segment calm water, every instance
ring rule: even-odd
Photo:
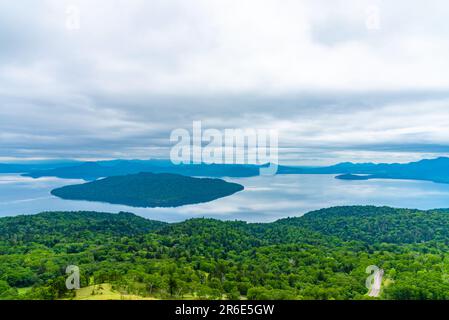
[[[254,222],[267,222],[290,216],[299,216],[309,211],[321,208],[342,205],[386,205],[396,207],[427,209],[436,208],[449,208],[449,184],[440,184],[418,181],[386,180],[352,181],[346,181],[334,179],[334,175],[281,175],[273,177],[262,177],[231,179],[225,180],[237,182],[245,186],[245,191],[239,193],[232,196],[204,204],[184,206],[179,208],[160,208],[146,209],[123,206],[81,201],[67,201],[51,196],[50,191],[54,188],[70,184],[84,182],[79,180],[65,180],[54,178],[33,179],[21,177],[17,175],[0,175],[0,216],[11,216],[21,214],[32,214],[44,211],[69,211],[86,210],[110,212],[128,211],[152,219],[164,221],[179,221],[194,217],[210,217],[228,220],[238,219]]]

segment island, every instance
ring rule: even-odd
[[[367,180],[372,179],[372,176],[370,175],[361,175],[347,174],[343,174],[335,177],[336,179],[345,180]]]
[[[130,175],[109,177],[102,179],[82,184],[66,186],[52,190],[51,194],[57,197],[68,200],[79,200],[101,202],[113,204],[125,205],[133,207],[177,207],[190,204],[195,204],[209,202],[224,197],[229,196],[245,189],[242,185],[234,183],[230,183],[220,179],[187,177],[182,175],[165,173],[161,174],[147,173],[140,173]]]

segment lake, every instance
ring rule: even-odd
[[[53,178],[32,179],[17,175],[3,174],[0,178],[0,216],[12,216],[22,214],[33,214],[45,211],[91,211],[114,212],[127,211],[155,220],[174,222],[196,217],[209,217],[226,220],[243,220],[253,222],[269,222],[286,217],[299,216],[309,211],[333,206],[352,205],[372,205],[422,209],[443,208],[449,208],[449,184],[440,184],[421,181],[385,180],[348,181],[335,179],[333,175],[281,175],[270,177],[234,178],[225,180],[239,183],[245,186],[245,190],[237,194],[208,203],[184,206],[177,208],[136,208],[119,205],[113,205],[102,203],[62,200],[51,195],[50,191],[55,188],[70,184],[82,183],[85,181]]]

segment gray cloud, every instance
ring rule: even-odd
[[[136,158],[163,157],[168,155],[170,131],[177,128],[190,128],[192,121],[200,119],[205,127],[223,128],[244,127],[274,128],[280,131],[281,160],[294,163],[331,162],[357,159],[402,160],[449,153],[449,77],[446,72],[449,68],[449,30],[445,21],[449,7],[445,1],[434,0],[424,4],[420,1],[333,1],[271,1],[198,0],[187,2],[178,0],[42,1],[27,0],[19,4],[1,2],[0,11],[0,159],[17,157]],[[80,30],[65,29],[67,5],[76,5],[80,10]],[[366,8],[376,4],[380,11],[380,31],[366,29]]]

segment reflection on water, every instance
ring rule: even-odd
[[[208,203],[196,205],[190,205],[177,208],[135,208],[124,206],[81,201],[71,201],[59,199],[51,195],[50,191],[55,188],[70,184],[83,183],[79,180],[65,180],[54,178],[31,179],[14,175],[0,175],[0,216],[11,216],[21,214],[31,214],[47,211],[81,211],[85,210],[111,212],[128,211],[152,219],[164,221],[180,221],[194,217],[210,217],[228,220],[244,220],[254,222],[265,222],[272,221],[285,217],[299,216],[309,211],[327,207],[345,205],[383,205],[399,207],[426,209],[437,208],[449,208],[449,184],[441,184],[419,181],[387,180],[349,181],[334,179],[334,175],[281,175],[273,177],[261,177],[230,179],[225,180],[236,182],[245,186],[245,190],[237,194]]]

